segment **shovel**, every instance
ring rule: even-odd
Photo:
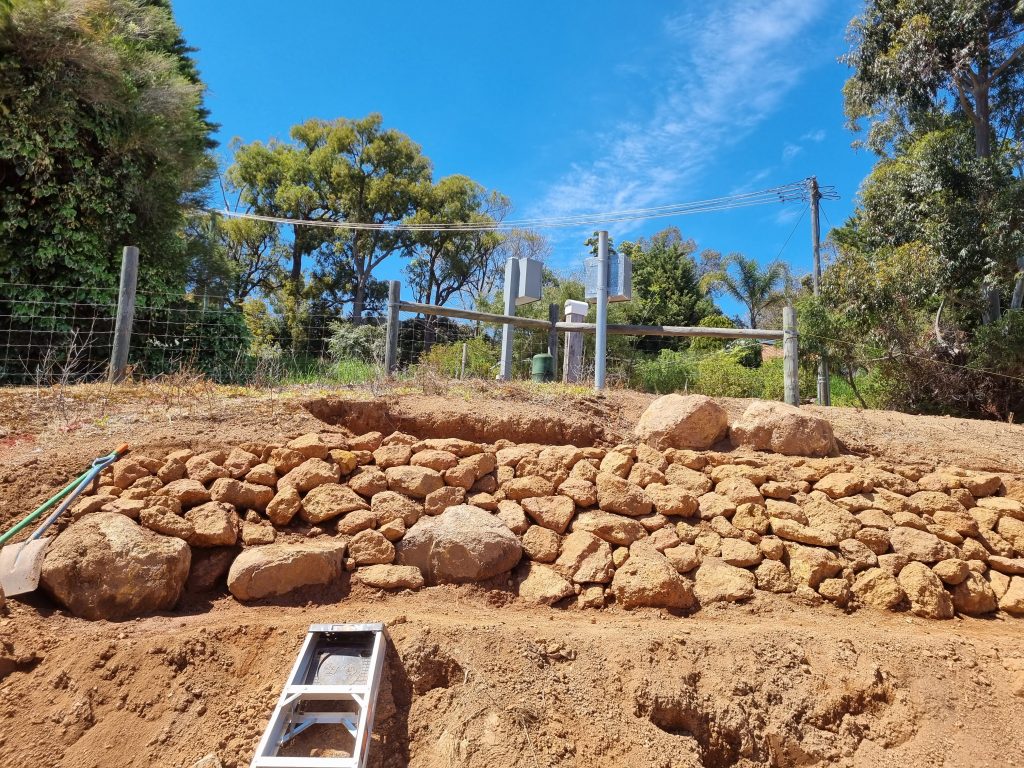
[[[0,588],[7,597],[32,592],[38,587],[44,556],[52,538],[41,538],[42,534],[46,531],[104,469],[126,453],[129,447],[123,444],[111,454],[95,459],[88,470],[3,536],[0,540],[6,540],[23,528],[62,497],[62,501],[55,511],[36,529],[26,541],[4,546],[0,552]]]

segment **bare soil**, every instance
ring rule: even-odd
[[[65,766],[187,766],[213,752],[228,766],[246,766],[309,623],[385,621],[392,642],[370,760],[380,766],[749,766],[1003,766],[1024,764],[1020,725],[1024,720],[1024,620],[1007,618],[932,621],[865,609],[849,615],[829,605],[812,607],[761,592],[745,605],[715,605],[686,618],[659,611],[583,610],[527,607],[514,598],[506,583],[385,595],[344,580],[328,589],[306,590],[279,602],[241,605],[225,594],[188,598],[172,613],[123,622],[88,622],[57,612],[42,594],[10,602],[0,620],[0,765]],[[148,453],[294,436],[321,424],[313,414],[355,431],[400,429],[423,436],[507,439],[613,445],[625,435],[652,397],[624,391],[597,396],[544,387],[481,387],[436,394],[293,391],[253,394],[186,382],[118,390],[82,386],[63,391],[7,390],[0,394],[0,520],[4,529],[80,471],[90,458],[126,441]],[[1005,424],[842,409],[824,409],[845,451],[906,463],[945,464],[1017,475],[1024,473],[1024,428]],[[735,416],[746,404],[724,401]]]

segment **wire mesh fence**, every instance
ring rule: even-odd
[[[385,317],[369,317],[357,324],[337,310],[309,303],[284,309],[267,300],[250,300],[238,307],[212,295],[137,293],[129,356],[129,375],[142,380],[187,370],[219,383],[270,386],[293,384],[363,384],[384,378]],[[53,385],[103,380],[106,376],[113,346],[117,303],[117,288],[106,289],[0,284],[0,385]],[[782,346],[746,341],[708,343],[639,336],[609,336],[607,385],[657,392],[700,392],[713,395],[783,399]],[[403,311],[399,313],[397,379],[402,380],[493,380],[499,377],[503,324],[435,316]],[[549,333],[545,329],[513,329],[512,379],[530,380],[535,356],[549,351]],[[594,383],[594,335],[583,334],[583,352],[569,379],[585,386]],[[561,333],[555,351],[554,380],[562,381],[566,336]],[[813,371],[801,375],[800,387],[803,397],[813,397]]]

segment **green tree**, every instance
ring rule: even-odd
[[[459,294],[492,280],[497,265],[493,257],[504,237],[496,231],[462,231],[440,228],[436,230],[414,232],[406,249],[410,257],[405,270],[417,301],[442,305]],[[486,227],[496,224],[509,209],[509,199],[497,192],[489,192],[480,184],[464,176],[448,176],[435,184],[424,184],[416,200],[417,210],[405,220],[407,224],[422,225],[467,222]]]
[[[66,0],[17,0],[4,19],[0,45],[0,271],[8,281],[33,286],[14,293],[35,300],[57,297],[38,285],[116,286],[120,247],[128,242],[141,246],[140,283],[146,290],[174,290],[184,282],[186,253],[181,231],[184,221],[183,201],[194,200],[209,180],[212,167],[207,154],[212,126],[202,105],[203,89],[166,4],[127,0],[97,0],[88,4]]]
[[[1013,0],[869,0],[862,14],[850,22],[854,46],[844,60],[855,70],[844,89],[846,112],[855,131],[868,121],[867,144],[882,155],[907,152],[907,142],[921,143],[930,131],[949,131],[953,123],[960,123],[970,132],[974,158],[983,162],[971,170],[959,150],[949,158],[977,182],[987,176],[983,183],[963,186],[941,183],[942,192],[961,199],[962,213],[975,220],[963,232],[971,237],[996,233],[999,227],[1016,227],[1014,210],[1005,206],[1004,188],[1020,181],[1006,170],[1022,163],[1018,145],[1024,112],[1024,4]],[[1018,262],[1019,250],[1001,248],[998,240],[979,237],[967,256],[975,262],[965,284],[973,291],[983,291],[987,301],[981,315],[985,322],[999,320],[1003,298],[1013,280],[1024,289],[1020,276],[1024,260]],[[951,222],[938,219],[933,223],[940,228]]]
[[[626,306],[626,313],[630,323],[642,325],[696,325],[705,317],[719,312],[711,298],[701,286],[696,262],[693,256],[698,247],[692,239],[684,240],[679,230],[673,227],[636,241],[622,243],[619,250],[632,259],[632,276],[633,298]]]
[[[359,319],[374,289],[373,272],[383,261],[407,247],[408,235],[392,228],[415,210],[416,192],[431,179],[431,165],[417,144],[395,129],[385,129],[379,113],[360,119],[310,120],[291,128],[291,143],[275,141],[236,146],[235,160],[227,175],[232,183],[241,190],[241,200],[257,213],[323,222],[372,224],[376,229],[337,229],[300,225],[293,228],[290,280],[294,292],[302,293],[304,257],[314,255],[312,270],[318,291],[325,293],[336,306],[350,301],[354,318]]]
[[[702,287],[710,293],[723,293],[731,296],[746,307],[749,327],[757,328],[770,308],[785,302],[787,293],[791,290],[791,275],[785,263],[777,260],[770,263],[762,269],[756,259],[746,257],[738,253],[732,253],[722,259],[720,270],[707,273],[701,281]]]

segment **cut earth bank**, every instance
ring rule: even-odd
[[[338,599],[338,589],[404,591],[395,601],[425,586],[476,582],[478,586],[426,588],[512,606],[544,604],[617,620],[621,609],[661,608],[678,615],[713,612],[726,603],[785,602],[830,616],[863,607],[934,619],[962,615],[1015,616],[1024,610],[1023,486],[1017,476],[836,455],[828,423],[776,405],[754,404],[730,426],[726,414],[710,399],[669,397],[654,403],[630,442],[605,448],[419,437],[401,433],[352,435],[340,427],[297,435],[282,444],[248,442],[228,448],[123,459],[80,504],[46,557],[43,588],[73,614],[90,618],[122,618],[173,609],[180,599],[192,611],[199,595],[217,595],[225,583],[235,599],[262,606],[276,601]],[[896,695],[877,668],[858,671],[828,712],[805,724],[831,736],[768,739],[767,723],[737,726],[734,700],[717,715],[698,699],[715,663],[680,680],[645,682],[631,694],[636,714],[677,739],[672,753],[696,759],[665,765],[805,764],[908,743],[919,728],[874,722],[876,740],[856,720],[896,711]],[[401,657],[414,693],[454,689],[470,665],[430,643]],[[541,668],[565,668],[578,652],[542,638],[531,646]],[[243,762],[261,727],[250,723],[221,749],[227,763]],[[175,664],[202,666],[232,634],[222,627]],[[420,761],[425,765],[483,763],[482,752],[457,740],[450,745],[451,763]],[[683,635],[640,653],[665,665],[682,653]],[[1024,685],[1012,648],[1001,658],[1009,692]],[[14,676],[37,663],[12,646],[6,661]],[[542,749],[568,750],[572,739],[554,726]],[[537,724],[528,712],[513,718],[516,743]],[[733,669],[734,686],[761,690],[763,670],[756,685]],[[579,750],[593,756],[615,753],[600,740]],[[287,660],[282,657],[263,697],[279,685]],[[551,763],[581,764],[567,750]],[[783,667],[806,664],[795,649]],[[415,660],[418,653],[431,658],[425,673]],[[250,712],[259,725],[270,709]],[[766,714],[774,708],[770,697],[759,704]],[[404,748],[415,753],[417,740],[410,737]],[[726,435],[736,448],[721,451]],[[754,641],[759,656],[770,648]]]

